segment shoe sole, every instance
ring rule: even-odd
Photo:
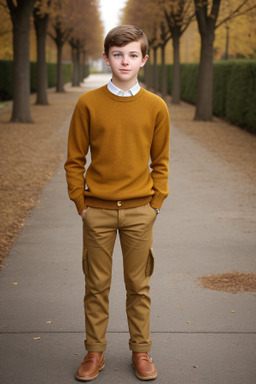
[[[143,376],[139,375],[136,371],[135,374],[136,372],[136,376],[139,380],[146,381],[153,380],[157,378],[157,374],[149,376]]]
[[[157,378],[157,371],[154,375],[148,376],[142,376],[137,372],[135,367],[133,363],[133,366],[135,370],[136,377],[140,380],[145,381],[153,380]]]
[[[91,381],[97,378],[99,374],[99,372],[95,375],[90,377],[82,376],[80,376],[76,375],[76,379],[79,381]],[[101,371],[104,369],[105,365],[104,363],[99,369],[99,371]]]

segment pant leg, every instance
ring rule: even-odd
[[[153,227],[156,217],[156,212],[149,204],[145,206],[120,211],[119,222],[119,228],[120,240],[123,254],[124,270],[124,276],[127,295],[126,308],[130,337],[129,345],[131,350],[138,352],[147,352],[151,349],[150,328],[150,306],[151,302],[149,292],[150,287],[149,283],[150,277],[153,271],[153,252],[152,248],[153,236]]]
[[[85,348],[89,351],[102,351],[106,349],[106,333],[109,316],[109,294],[111,282],[112,266],[112,255],[117,232],[116,221],[116,212],[110,210],[98,209],[89,207],[85,214],[83,222],[83,269],[85,276],[85,294],[84,301],[85,321],[86,333]]]

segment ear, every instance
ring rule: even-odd
[[[108,58],[105,52],[103,52],[103,57],[104,61],[107,66],[110,66],[110,63]]]
[[[144,66],[149,58],[149,57],[147,54],[142,60],[142,62],[140,66],[141,68],[144,67]]]

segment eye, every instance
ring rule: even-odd
[[[139,57],[135,54],[132,54],[131,56],[132,58],[136,58]]]
[[[114,53],[114,57],[118,58],[122,56],[121,55],[120,53],[116,53],[115,55]]]

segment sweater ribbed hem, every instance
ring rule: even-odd
[[[85,197],[85,202],[86,206],[95,208],[108,209],[117,210],[131,208],[142,206],[147,204],[151,201],[152,197],[153,196],[147,196],[147,197],[125,200],[112,201],[108,200],[102,200],[92,197]]]

